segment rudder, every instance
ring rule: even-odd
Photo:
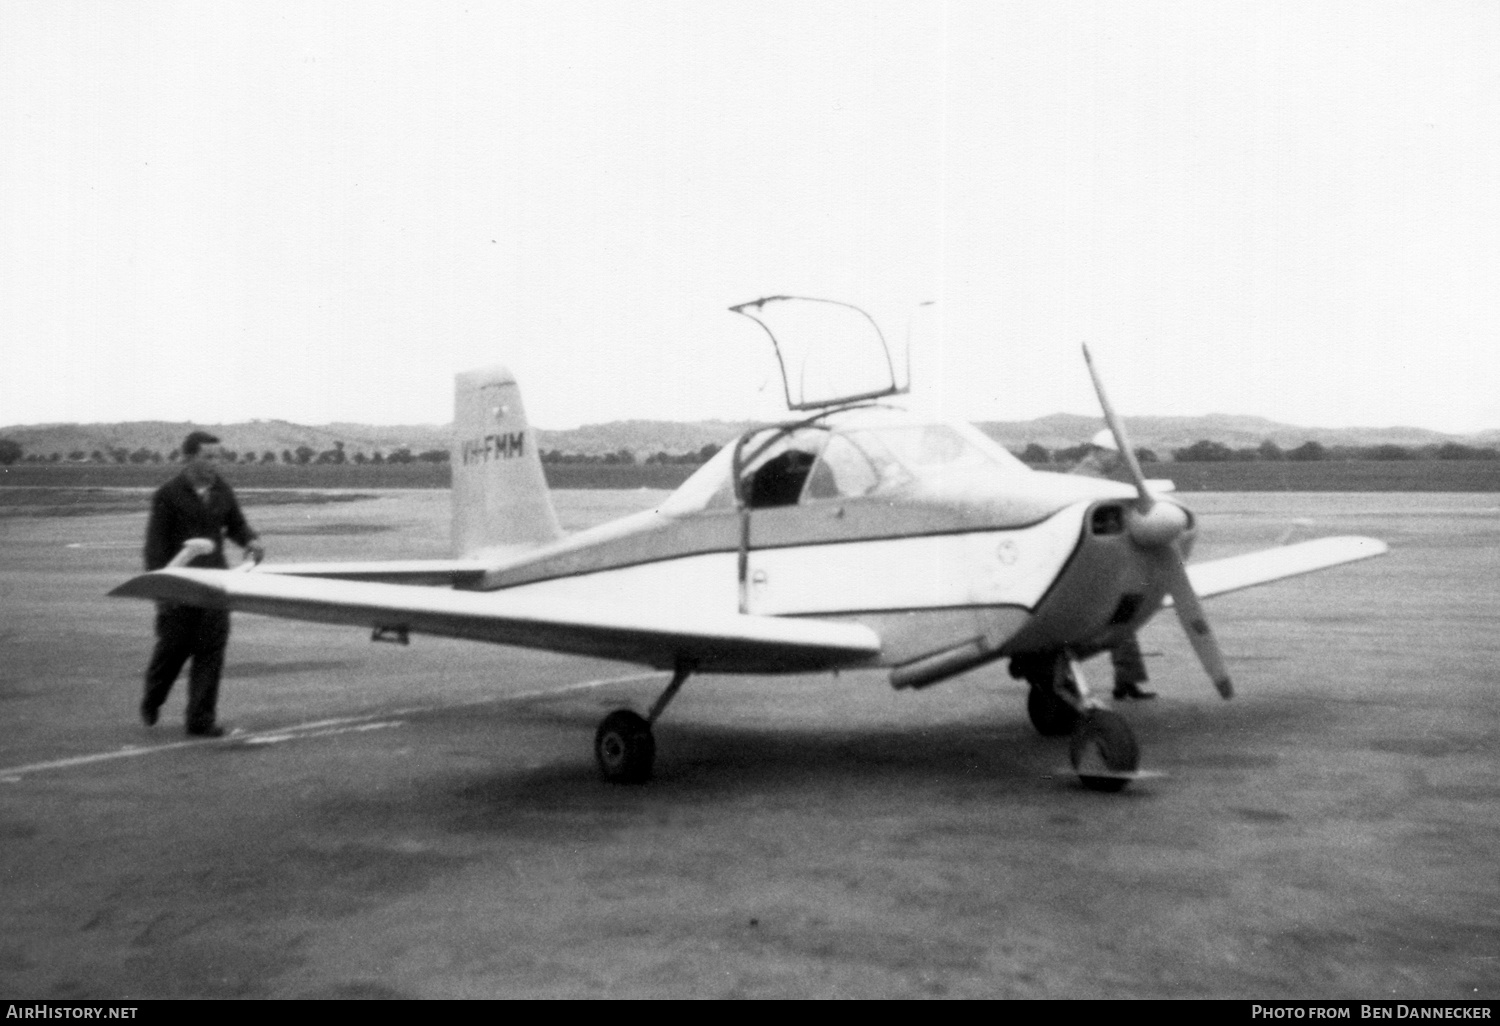
[[[454,441],[452,455],[452,532],[454,556],[470,559],[493,551],[532,547],[561,537],[562,533],[546,483],[535,432],[527,422],[518,384],[507,368],[494,366],[457,374],[455,384]]]

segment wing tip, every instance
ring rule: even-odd
[[[120,597],[141,598],[150,597],[150,580],[151,574],[147,573],[131,578],[107,592],[107,597]]]
[[[222,607],[225,603],[223,589],[188,575],[194,572],[165,569],[137,575],[106,593],[108,597],[136,598],[162,602],[170,602],[207,607]],[[207,571],[211,573],[229,573],[233,571]]]

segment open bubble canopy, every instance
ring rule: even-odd
[[[909,391],[909,369],[904,351],[899,361],[873,319],[861,309],[842,302],[804,297],[771,296],[729,308],[760,323],[773,343],[782,374],[789,410],[810,410]]]

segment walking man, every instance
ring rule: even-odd
[[[227,569],[223,546],[226,535],[258,563],[265,550],[242,514],[232,488],[218,475],[214,464],[222,457],[218,438],[204,431],[194,431],[185,438],[181,450],[185,461],[182,472],[154,493],[144,552],[146,570],[156,570],[171,565]],[[156,645],[146,672],[145,691],[139,710],[147,726],[156,724],[159,712],[184,664],[191,659],[186,719],[188,735],[217,738],[225,733],[216,720],[217,695],[230,624],[228,610],[159,603],[156,618]]]

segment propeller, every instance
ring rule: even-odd
[[[1136,507],[1128,518],[1127,528],[1131,537],[1157,564],[1166,576],[1175,611],[1199,660],[1221,696],[1226,699],[1232,697],[1233,689],[1221,651],[1188,576],[1177,541],[1190,524],[1186,511],[1174,503],[1159,503],[1150,492],[1135,453],[1130,445],[1122,422],[1111,405],[1088,347],[1084,343],[1083,354],[1108,427],[1137,491]]]

